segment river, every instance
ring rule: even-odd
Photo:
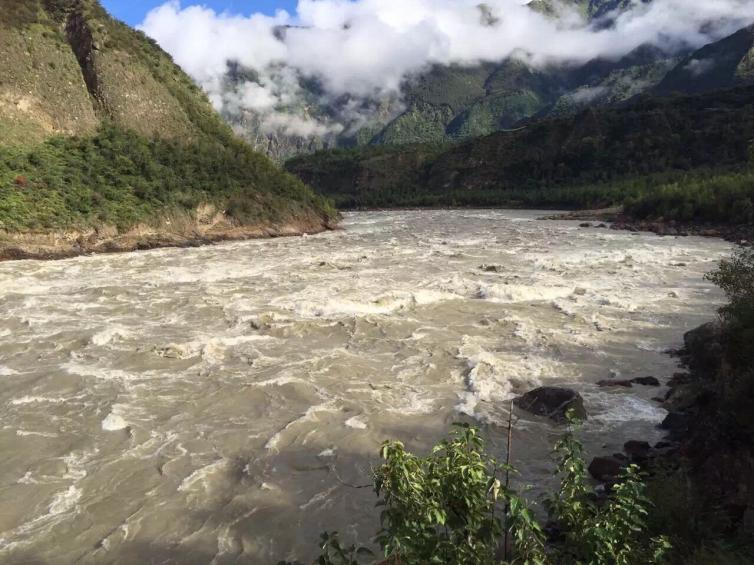
[[[678,369],[666,349],[680,346],[683,332],[711,319],[723,296],[702,277],[732,248],[723,241],[580,228],[577,222],[537,221],[538,212],[480,211],[371,212],[346,214],[343,231],[307,237],[227,243],[217,246],[86,257],[54,262],[24,261],[0,265],[0,562],[47,564],[90,563],[275,563],[281,559],[311,560],[321,530],[339,530],[344,538],[367,541],[376,528],[375,497],[366,484],[381,441],[397,437],[421,452],[445,435],[453,421],[476,421],[502,457],[507,400],[540,384],[559,384],[581,391],[591,418],[581,431],[590,453],[613,453],[628,439],[660,439],[656,426],[665,413],[653,399],[665,388],[599,389],[598,379],[654,375],[664,382]],[[522,471],[518,482],[543,487],[553,466],[548,453],[559,429],[525,416],[515,424],[514,461]]]

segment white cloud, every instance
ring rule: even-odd
[[[684,68],[688,71],[695,77],[699,77],[704,74],[708,72],[714,67],[715,63],[714,58],[708,58],[704,59],[693,59],[688,62]]]
[[[682,47],[697,47],[731,33],[754,21],[754,0],[655,0],[649,4],[635,0],[631,9],[616,16],[612,26],[590,26],[568,8],[561,7],[561,17],[553,20],[528,8],[522,0],[486,0],[483,12],[479,0],[300,0],[295,15],[281,11],[272,17],[257,14],[247,17],[217,13],[205,7],[181,4],[173,0],[150,12],[140,28],[157,41],[207,91],[216,107],[228,110],[230,106],[265,112],[298,115],[301,123],[289,120],[289,131],[320,132],[310,126],[314,119],[306,116],[299,83],[302,77],[315,78],[323,88],[322,96],[334,99],[341,97],[368,101],[399,93],[402,81],[434,64],[472,64],[482,61],[499,61],[515,53],[538,65],[555,62],[576,63],[600,57],[617,58],[644,44],[652,44],[673,53]],[[242,84],[229,94],[224,80],[229,60],[258,72],[258,81]],[[323,122],[319,125],[333,132],[334,124]],[[328,119],[343,122],[342,115]]]
[[[603,96],[608,92],[608,88],[603,86],[596,86],[594,87],[583,87],[574,92],[571,96],[571,99],[578,104],[588,104]]]

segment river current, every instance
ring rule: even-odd
[[[681,345],[683,332],[711,319],[723,296],[702,277],[731,249],[724,241],[698,238],[670,238],[579,227],[577,222],[536,220],[537,212],[483,211],[347,213],[342,231],[307,237],[238,242],[193,249],[170,249],[51,262],[25,261],[0,265],[0,562],[46,564],[91,563],[274,563],[282,559],[312,560],[320,531],[337,529],[345,539],[367,541],[376,528],[375,498],[367,484],[382,440],[396,437],[421,452],[445,435],[454,420],[480,424],[495,453],[503,457],[508,400],[539,385],[556,383],[582,392],[590,417],[582,432],[590,454],[617,452],[627,439],[660,439],[656,426],[665,413],[653,399],[665,388],[604,389],[595,385],[600,379],[655,376],[665,383],[678,368],[666,350]],[[560,430],[522,414],[514,432],[514,461],[521,471],[519,482],[543,487],[553,466],[549,451]]]

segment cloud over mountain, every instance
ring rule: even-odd
[[[172,0],[150,12],[141,26],[207,91],[216,107],[226,111],[245,109],[264,114],[270,129],[283,126],[300,135],[321,135],[325,130],[336,133],[352,126],[349,120],[367,119],[370,112],[378,111],[378,100],[387,96],[399,97],[402,82],[434,64],[469,65],[517,56],[534,65],[581,63],[596,57],[617,58],[641,45],[650,44],[669,52],[698,47],[716,40],[754,21],[754,3],[749,0],[634,0],[627,9],[611,13],[597,21],[587,22],[571,3],[556,4],[557,17],[547,16],[517,0],[445,0],[300,0],[295,15],[282,11],[271,17],[255,14],[246,18]],[[309,115],[300,81],[316,81],[318,96],[341,101],[344,111],[326,117]],[[227,85],[228,61],[255,71],[254,76]]]

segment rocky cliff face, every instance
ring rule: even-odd
[[[686,474],[688,503],[692,506],[695,525],[706,529],[699,532],[701,538],[725,537],[729,539],[750,540],[754,532],[754,420],[751,409],[751,371],[736,365],[733,356],[742,351],[731,342],[740,336],[731,335],[732,328],[717,323],[708,323],[686,334],[682,357],[690,372],[676,375],[665,404],[670,413],[662,426],[669,431],[671,441],[677,442],[674,453],[666,459],[672,463],[681,463]]]
[[[78,62],[59,19],[51,17],[38,2],[16,2],[12,0],[1,0],[0,6],[0,128],[3,132],[1,144],[27,143],[38,141],[55,134],[86,134],[95,131],[99,121]]]

